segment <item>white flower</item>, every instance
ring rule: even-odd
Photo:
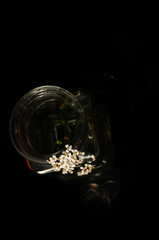
[[[76,149],[72,149],[72,146],[67,144],[65,146],[66,150],[62,152],[62,153],[57,159],[56,155],[52,155],[47,162],[52,165],[53,170],[56,171],[56,172],[61,170],[63,175],[68,173],[73,174],[73,170],[78,167],[80,169],[77,173],[78,176],[81,176],[86,175],[91,172],[94,167],[91,163],[91,161],[95,161],[95,156],[93,155],[85,155],[85,152],[80,152]],[[87,159],[87,164],[86,162]],[[93,160],[90,160],[91,159]]]
[[[72,146],[70,144],[69,149],[69,151],[72,151]]]

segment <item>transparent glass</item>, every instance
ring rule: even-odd
[[[85,153],[85,157],[92,155],[95,157],[95,168],[90,175],[83,177],[100,176],[105,171],[109,172],[113,165],[113,161],[114,157],[109,120],[108,115],[101,107],[97,106],[93,98],[89,92],[83,89],[72,89],[69,91],[56,86],[42,86],[32,90],[22,97],[15,106],[12,113],[10,121],[10,134],[12,142],[17,151],[26,159],[29,167],[35,172],[40,174],[51,173],[55,176],[66,179],[77,177],[76,173],[64,175],[59,172],[55,172],[52,167],[47,161],[52,155],[60,156],[65,149],[65,145],[71,145],[73,148]]]

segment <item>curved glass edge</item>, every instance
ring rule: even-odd
[[[78,107],[80,109],[81,119],[83,119],[82,123],[85,125],[84,119],[84,113],[82,108],[80,104],[76,98],[72,93],[67,90],[57,86],[49,85],[45,85],[33,89],[28,92],[19,99],[19,100],[15,105],[11,114],[9,125],[9,133],[11,141],[14,147],[19,153],[21,155],[31,164],[32,161],[36,163],[35,165],[37,164],[38,168],[41,164],[43,164],[46,166],[43,168],[50,168],[50,166],[48,163],[44,164],[44,160],[45,162],[44,158],[47,160],[50,156],[50,154],[46,155],[42,155],[42,154],[37,155],[37,158],[31,157],[30,155],[23,151],[23,149],[18,142],[17,137],[17,129],[16,122],[18,118],[18,114],[20,114],[24,107],[26,108],[27,106],[34,97],[37,96],[41,97],[41,95],[46,93],[46,92],[50,93],[58,91],[61,94],[69,96],[69,97]],[[59,154],[64,150],[63,148],[61,151],[56,154]],[[37,169],[37,167],[34,168]]]

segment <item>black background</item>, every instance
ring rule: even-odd
[[[155,212],[157,172],[157,158],[155,154],[158,146],[156,141],[158,120],[158,105],[159,91],[158,86],[159,48],[156,31],[150,28],[142,27],[138,30],[131,28],[127,29],[115,28],[95,30],[89,27],[71,26],[64,24],[57,27],[48,28],[44,25],[35,23],[28,25],[27,21],[21,22],[17,19],[8,25],[4,39],[4,54],[2,67],[4,71],[2,93],[6,96],[1,99],[2,109],[2,131],[5,135],[2,139],[2,150],[5,149],[2,162],[4,163],[2,183],[5,193],[3,197],[7,205],[6,209],[10,219],[17,216],[20,220],[29,216],[30,220],[38,219],[41,225],[47,222],[47,218],[49,214],[56,219],[64,219],[70,216],[79,217],[91,215],[95,219],[101,215],[112,221],[120,222],[120,218],[130,219],[134,217],[139,222],[150,214]],[[81,192],[77,190],[75,184],[67,184],[59,182],[47,176],[37,176],[28,169],[24,160],[13,147],[10,141],[8,128],[10,116],[15,103],[27,92],[35,87],[48,84],[60,86],[68,89],[72,87],[84,87],[91,91],[96,97],[98,101],[108,107],[110,115],[110,120],[118,172],[121,180],[118,193],[116,197],[109,206],[97,197],[93,201],[86,204],[81,200]],[[108,80],[103,77],[105,73],[113,76]]]

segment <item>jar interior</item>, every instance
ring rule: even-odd
[[[68,102],[60,100],[56,101],[51,99],[47,99],[36,109],[35,109],[29,121],[28,130],[28,140],[31,147],[35,149],[38,153],[43,154],[48,154],[55,153],[60,151],[64,148],[66,144],[74,144],[78,140],[77,131],[78,126],[76,113],[72,107]]]

